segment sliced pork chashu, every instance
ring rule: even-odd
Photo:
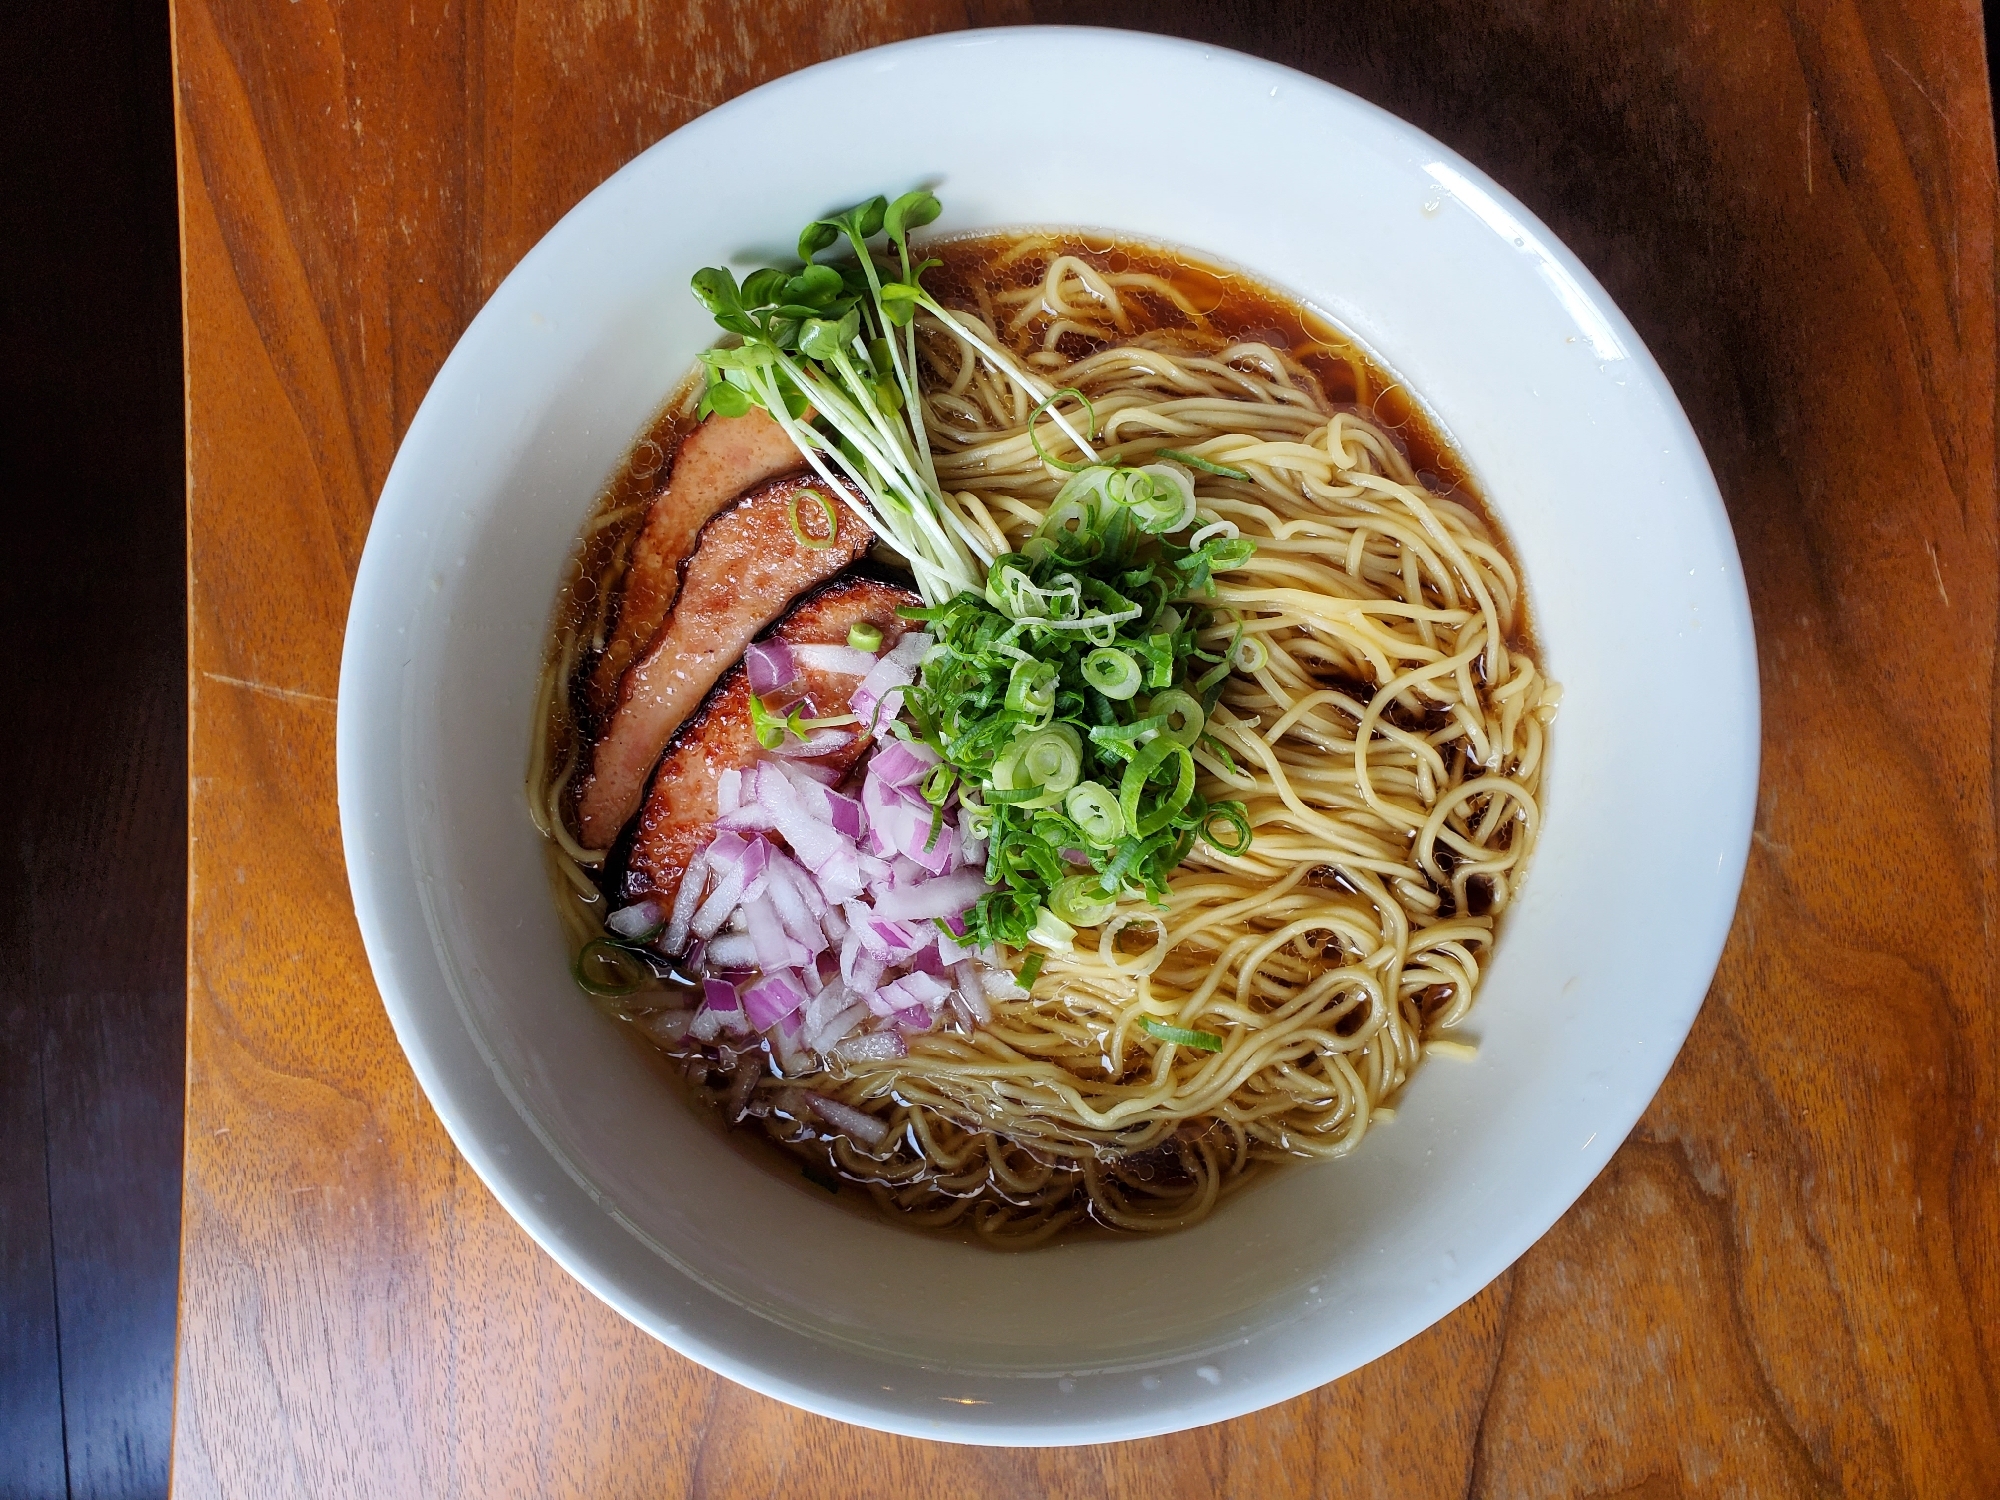
[[[651,646],[625,673],[616,704],[594,748],[590,773],[580,789],[577,806],[578,833],[587,847],[606,848],[639,807],[649,774],[671,738],[747,645],[798,597],[833,577],[864,554],[874,538],[870,529],[815,476],[799,475],[764,483],[708,520],[683,567],[674,604]],[[832,499],[836,526],[829,542],[807,546],[793,523],[817,540],[826,530],[826,509],[817,496]]]
[[[740,663],[729,671],[695,717],[684,724],[654,776],[625,863],[617,905],[649,898],[670,907],[693,857],[713,838],[719,777],[727,770],[751,767],[761,752],[752,732],[747,677]],[[852,626],[867,621],[882,631],[885,652],[913,627],[895,612],[920,601],[911,591],[868,579],[840,579],[794,606],[770,634],[792,646],[845,645]],[[799,659],[806,717],[844,714],[860,676],[824,670]],[[866,735],[857,732],[847,744],[814,759],[813,764],[845,773],[867,748]]]
[[[782,427],[762,409],[754,408],[741,417],[706,417],[682,442],[674,455],[666,487],[652,501],[626,570],[611,638],[593,671],[589,687],[591,707],[600,721],[616,706],[621,677],[647,651],[667,617],[679,587],[679,572],[704,525],[733,499],[775,477],[805,469],[805,461]]]

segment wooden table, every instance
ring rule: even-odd
[[[2000,1007],[1996,1007],[1995,146],[1975,7],[1760,0],[1444,0],[1403,4],[993,4],[519,0],[513,5],[174,0],[187,339],[192,758],[186,1193],[175,1465],[180,1496],[777,1495],[1963,1495],[2000,1493]],[[1501,1280],[1426,1335],[1341,1382],[1257,1416],[1163,1440],[1078,1451],[983,1451],[884,1437],[796,1413],[707,1374],[626,1325],[553,1266],[460,1163],[402,1060],[369,977],[350,910],[334,810],[334,696],[345,606],[374,501],[398,441],[453,340],[518,257],[581,195],[646,144],[732,94],[820,58],[919,32],[1032,19],[1163,26],[1305,67],[1418,123],[1484,166],[1555,227],[1629,313],[1687,404],[1729,501],[1757,618],[1765,696],[1764,782],[1745,893],[1721,971],[1682,1057],[1632,1138],[1577,1206]]]

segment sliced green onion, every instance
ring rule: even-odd
[[[1129,471],[1123,499],[1144,531],[1160,534],[1181,530],[1195,518],[1196,503],[1191,482],[1184,472],[1166,464],[1156,464]]]
[[[1116,797],[1108,788],[1095,781],[1084,781],[1071,788],[1065,795],[1063,803],[1065,813],[1091,843],[1101,847],[1110,847],[1126,833],[1126,825]]]
[[[1094,440],[1097,433],[1094,408],[1081,391],[1072,386],[1054,392],[1035,406],[1028,419],[1027,428],[1034,450],[1046,465],[1064,472],[1074,474],[1096,466],[1094,459],[1079,463],[1070,463],[1053,458],[1043,447],[1034,427],[1040,416],[1064,396],[1074,397],[1084,408],[1088,416],[1088,435]]]
[[[865,620],[858,621],[850,627],[847,640],[849,647],[872,654],[879,652],[884,639],[883,633],[879,626]]]
[[[1071,493],[1074,480],[1058,496],[1036,529],[1035,537],[1052,542],[1074,542],[1090,539],[1097,525],[1097,510],[1095,504]]]
[[[1114,756],[1129,759],[1138,747],[1156,739],[1164,727],[1164,718],[1155,716],[1149,716],[1124,725],[1101,726],[1093,727],[1089,732],[1091,740]]]
[[[821,491],[813,488],[794,492],[787,498],[787,517],[792,531],[800,546],[813,551],[824,550],[834,544],[838,528],[838,518],[832,500]],[[807,533],[800,520],[798,504],[802,495],[820,503],[828,527],[824,537],[814,537]]]
[[[1024,989],[1030,990],[1040,975],[1045,959],[1044,953],[1034,952],[1028,955],[1017,976],[1017,983]]]
[[[1199,828],[1201,838],[1222,853],[1233,856],[1240,856],[1248,852],[1252,842],[1252,830],[1244,804],[1233,799],[1211,804]],[[1226,824],[1234,836],[1229,843],[1216,836],[1214,825],[1218,822]]]
[[[1038,909],[1035,923],[1027,935],[1027,940],[1057,952],[1068,952],[1075,937],[1075,929],[1044,906]]]
[[[1008,710],[1043,718],[1053,711],[1059,683],[1059,668],[1053,663],[1047,663],[1030,658],[1015,663],[1011,670],[1004,702]]]
[[[1077,875],[1064,880],[1053,889],[1049,901],[1050,908],[1059,918],[1077,928],[1096,927],[1112,914],[1116,906],[1116,898],[1105,894],[1095,875]]]
[[[1252,477],[1247,471],[1218,463],[1181,450],[1161,449],[1154,454],[1156,458],[1177,462],[1211,474],[1241,481],[1249,481]]]
[[[986,590],[987,601],[1012,620],[1045,618],[1061,607],[1061,602],[1075,603],[1074,591],[1061,588],[1044,589],[1034,583],[1027,571],[1013,561],[997,563],[989,575]]]
[[[1248,674],[1263,670],[1269,663],[1269,650],[1261,636],[1248,635],[1241,638],[1229,653],[1229,663],[1236,671]]]
[[[1066,723],[1058,723],[1028,735],[1010,759],[1010,784],[1015,787],[1034,786],[1048,799],[1031,805],[1052,807],[1080,778],[1082,766],[1081,741],[1074,728]]]
[[[587,993],[598,998],[620,998],[631,995],[643,987],[649,971],[625,946],[609,938],[596,938],[585,944],[573,961],[572,971],[576,984]],[[608,973],[637,973],[628,983],[606,984],[591,977],[589,970],[592,963],[603,965]]]
[[[1119,799],[1120,809],[1130,829],[1141,838],[1149,837],[1165,828],[1189,801],[1193,794],[1195,772],[1192,758],[1187,748],[1175,741],[1163,737],[1150,742],[1139,751],[1125,771],[1121,782]],[[1167,793],[1142,811],[1142,798],[1155,773],[1170,762],[1174,764],[1175,778]]]
[[[1116,648],[1101,647],[1091,651],[1084,659],[1081,667],[1082,675],[1089,684],[1108,698],[1120,701],[1131,699],[1139,690],[1143,681],[1143,674],[1138,664],[1129,653]]]
[[[1224,1040],[1214,1033],[1183,1028],[1160,1021],[1148,1015],[1140,1015],[1139,1022],[1140,1028],[1158,1040],[1208,1052],[1220,1052]]]
[[[1206,716],[1200,701],[1187,692],[1176,687],[1152,696],[1146,710],[1147,715],[1163,716],[1167,721],[1161,732],[1162,737],[1186,746],[1192,746],[1200,737],[1204,728]]]

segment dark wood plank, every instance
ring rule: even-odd
[[[0,1145],[8,1164],[0,1176],[0,1434],[0,1500],[44,1500],[66,1494],[54,1265],[50,1233],[39,1034],[40,1011],[20,960],[27,947],[23,871],[12,847],[0,854],[0,940],[6,960],[0,968]],[[0,747],[0,776],[14,771],[15,755]],[[15,609],[0,609],[0,620],[13,627]]]
[[[0,698],[9,704],[0,828],[6,955],[0,1038],[0,1266],[8,1323],[0,1333],[0,1496],[149,1497],[166,1491],[178,1244],[184,996],[185,794],[183,463],[170,68],[164,12],[137,0],[81,0],[14,11],[1,67],[10,97],[0,183],[11,217],[4,239],[0,491],[9,502]]]
[[[1958,4],[1448,0],[1406,5],[1109,0],[970,11],[913,0],[838,11],[784,0],[715,20],[699,5],[351,8],[176,0],[189,344],[194,807],[188,1223],[175,1473],[182,1493],[856,1495],[1979,1494],[2000,1471],[2000,862],[1995,849],[1996,422],[1994,141],[1977,12]],[[890,1439],[799,1415],[713,1378],[641,1338],[553,1270],[468,1176],[417,1093],[372,992],[345,897],[333,809],[331,696],[350,571],[396,440],[457,333],[515,259],[582,193],[656,136],[734,92],[823,55],[972,20],[1022,19],[1162,27],[1302,66],[1418,122],[1496,174],[1579,251],[1638,325],[1686,403],[1731,504],[1761,635],[1767,754],[1755,853],[1735,933],[1696,1033],[1645,1121],[1577,1207],[1501,1281],[1419,1339],[1339,1383],[1243,1421],[1115,1449],[995,1454]]]

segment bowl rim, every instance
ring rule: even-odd
[[[1545,1222],[1520,1220],[1486,1247],[1476,1272],[1381,1346],[1314,1371],[1223,1390],[1190,1420],[1186,1411],[1052,1424],[992,1421],[954,1407],[937,1419],[917,1420],[904,1406],[841,1393],[824,1380],[794,1378],[772,1367],[775,1361],[693,1332],[634,1295],[565,1229],[565,1214],[606,1208],[587,1182],[559,1171],[530,1176],[521,1148],[552,1147],[509,1088],[474,1027],[472,1039],[506,1098],[471,1099],[433,1050],[461,1017],[412,997],[400,981],[406,965],[436,958],[401,949],[386,873],[367,853],[379,785],[395,779],[379,765],[380,727],[367,724],[367,699],[382,699],[382,626],[400,613],[388,589],[388,555],[424,503],[403,480],[412,450],[430,440],[440,391],[471,377],[481,343],[565,233],[604,209],[667,144],[727,132],[790,93],[837,86],[892,59],[929,55],[940,61],[987,45],[1029,46],[1048,41],[1219,59],[1269,78],[1272,85],[1318,92],[1410,141],[1540,241],[1538,248],[1589,311],[1625,348],[1635,376],[1652,388],[1708,486],[1700,498],[1735,567],[1735,617],[1721,623],[1734,641],[1746,732],[1734,747],[1734,803],[1717,811],[1725,842],[1726,898],[1706,914],[1714,942],[1704,973],[1711,976],[1728,931],[1748,852],[1759,758],[1756,655],[1748,599],[1722,499],[1683,409],[1640,337],[1581,261],[1524,206],[1472,164],[1416,127],[1335,85],[1266,59],[1207,44],[1110,28],[1036,26],[977,29],[909,39],[829,60],[767,82],[703,114],[641,152],[575,204],[518,262],[458,338],[406,432],[379,498],[354,584],[342,652],[337,740],[340,824],[357,919],[379,993],[412,1070],[458,1151],[514,1220],[582,1286],[670,1347],[733,1381],[802,1409],[882,1431],[978,1444],[1068,1445],[1140,1438],[1239,1416],[1311,1390],[1385,1354],[1461,1306],[1542,1237],[1590,1185],[1645,1110],[1683,1044],[1711,980],[1706,977],[1671,1023],[1675,1042],[1655,1056],[1645,1094],[1631,1096],[1621,1127],[1580,1153],[1562,1207]],[[690,1299],[716,1295],[691,1284]],[[568,1193],[567,1203],[551,1203],[549,1193]]]

